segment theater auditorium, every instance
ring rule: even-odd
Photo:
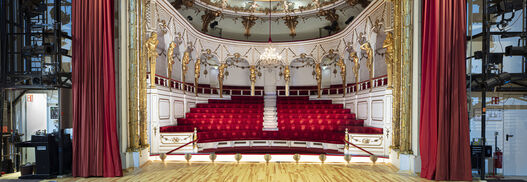
[[[3,0],[0,4],[0,59],[1,155],[1,180],[116,181],[440,181],[504,180],[521,181],[527,179],[526,151],[527,107],[526,20],[527,0],[218,0]]]

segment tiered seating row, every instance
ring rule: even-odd
[[[363,120],[342,119],[289,119],[285,120],[281,118],[278,122],[280,127],[282,124],[289,125],[333,125],[337,126],[344,125],[349,126],[347,125],[356,126],[363,126]]]
[[[224,131],[202,132],[198,132],[198,137],[201,143],[222,141],[241,140],[285,140],[306,141],[310,141],[330,143],[343,144],[344,134],[343,132],[335,132],[314,130],[302,131],[297,130],[281,131],[266,131],[244,130],[238,130],[234,131]],[[377,134],[382,134],[382,128],[362,127],[348,127],[349,131],[354,133]]]
[[[318,113],[310,114],[312,113],[304,114],[293,114],[287,113],[281,114],[283,113],[279,114],[278,115],[278,119],[295,119],[299,118],[308,119],[355,119],[355,115],[353,114],[324,114]]]
[[[343,109],[343,105],[341,104],[278,104],[277,107],[277,109]]]
[[[313,114],[350,114],[350,109],[309,109],[279,109],[278,115],[283,114],[308,114],[306,113]]]
[[[260,110],[245,108],[190,108],[190,113],[241,113],[245,114],[256,113],[262,113],[262,111]]]
[[[256,119],[260,118],[261,120],[263,117],[264,116],[260,113],[261,114],[255,113],[248,114],[246,113],[187,113],[186,116],[187,119],[199,118],[210,119],[232,118],[243,119]]]
[[[278,99],[277,104],[281,105],[280,104],[288,105],[291,104],[332,104],[332,101],[330,100],[313,100],[309,101],[301,100],[279,100]]]
[[[198,108],[248,108],[263,109],[264,106],[263,103],[259,104],[239,104],[225,103],[221,104],[219,103],[211,104],[200,103],[196,104],[197,109]]]
[[[178,118],[178,125],[187,125],[206,124],[212,125],[231,124],[242,124],[253,125],[257,125],[263,122],[264,121],[260,118],[256,119],[232,119],[228,118],[218,119],[188,119]]]

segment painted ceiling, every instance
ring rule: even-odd
[[[206,34],[227,39],[247,41],[253,41],[264,42],[268,41],[270,33],[273,42],[295,41],[313,39],[324,37],[337,33],[345,28],[357,15],[361,13],[371,0],[168,0],[178,11],[184,17],[198,30]]]

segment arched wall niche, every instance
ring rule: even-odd
[[[347,83],[355,83],[353,71],[353,63],[349,58],[350,51],[356,51],[360,61],[360,81],[369,80],[369,71],[366,65],[367,57],[364,50],[359,49],[362,43],[369,42],[374,52],[373,60],[374,70],[374,77],[383,76],[387,74],[382,45],[386,36],[385,31],[390,31],[385,29],[386,25],[392,23],[385,17],[393,13],[390,3],[381,0],[375,0],[342,31],[332,36],[313,40],[273,43],[272,46],[292,65],[302,55],[309,56],[316,62],[324,63],[329,61],[333,64],[324,65],[323,86],[342,84],[339,68],[333,63],[342,57],[345,62],[347,70],[346,79]],[[152,16],[158,18],[157,23],[148,22],[147,24],[156,24],[161,25],[148,30],[164,33],[159,38],[158,50],[160,54],[157,60],[156,71],[160,76],[167,76],[167,65],[166,50],[170,42],[178,42],[177,48],[174,53],[176,62],[173,66],[172,79],[181,80],[181,60],[185,52],[192,48],[191,58],[186,75],[186,82],[194,83],[194,64],[197,56],[208,50],[214,55],[214,59],[222,63],[237,54],[250,65],[256,65],[259,56],[269,44],[265,43],[228,40],[210,36],[198,31],[165,0],[155,0],[156,7],[150,9]],[[312,72],[314,71],[313,67],[291,68],[291,86],[312,86],[317,84]],[[229,67],[225,70],[230,74],[224,78],[224,85],[249,86],[249,69],[242,69],[238,67]],[[217,70],[207,68],[207,75],[202,74],[205,68],[202,64],[199,84],[215,85],[213,77],[217,78]],[[277,75],[277,86],[286,85],[282,76]],[[257,77],[256,86],[263,86],[263,77]],[[329,60],[330,54],[336,54],[335,58]],[[168,26],[163,26],[160,22],[168,22]],[[328,53],[332,49],[335,53]],[[279,74],[280,70],[273,73]],[[150,17],[149,22],[154,20]]]

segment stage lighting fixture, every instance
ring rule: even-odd
[[[191,21],[194,19],[190,16],[187,16],[187,18],[190,22]]]
[[[527,49],[524,47],[519,47],[507,46],[505,49],[505,55],[508,56],[523,56],[527,55]]]
[[[497,64],[503,63],[503,54],[505,53],[489,53],[488,56],[488,63]],[[477,59],[482,59],[483,57],[483,52],[481,51],[478,51],[474,52],[474,58]]]
[[[486,80],[486,81],[482,83],[488,88],[491,88],[505,84],[509,83],[512,77],[509,73],[505,72]]]
[[[490,6],[488,10],[488,13],[491,14],[501,14],[518,10],[521,10],[523,7],[523,0],[495,0],[493,5]]]

